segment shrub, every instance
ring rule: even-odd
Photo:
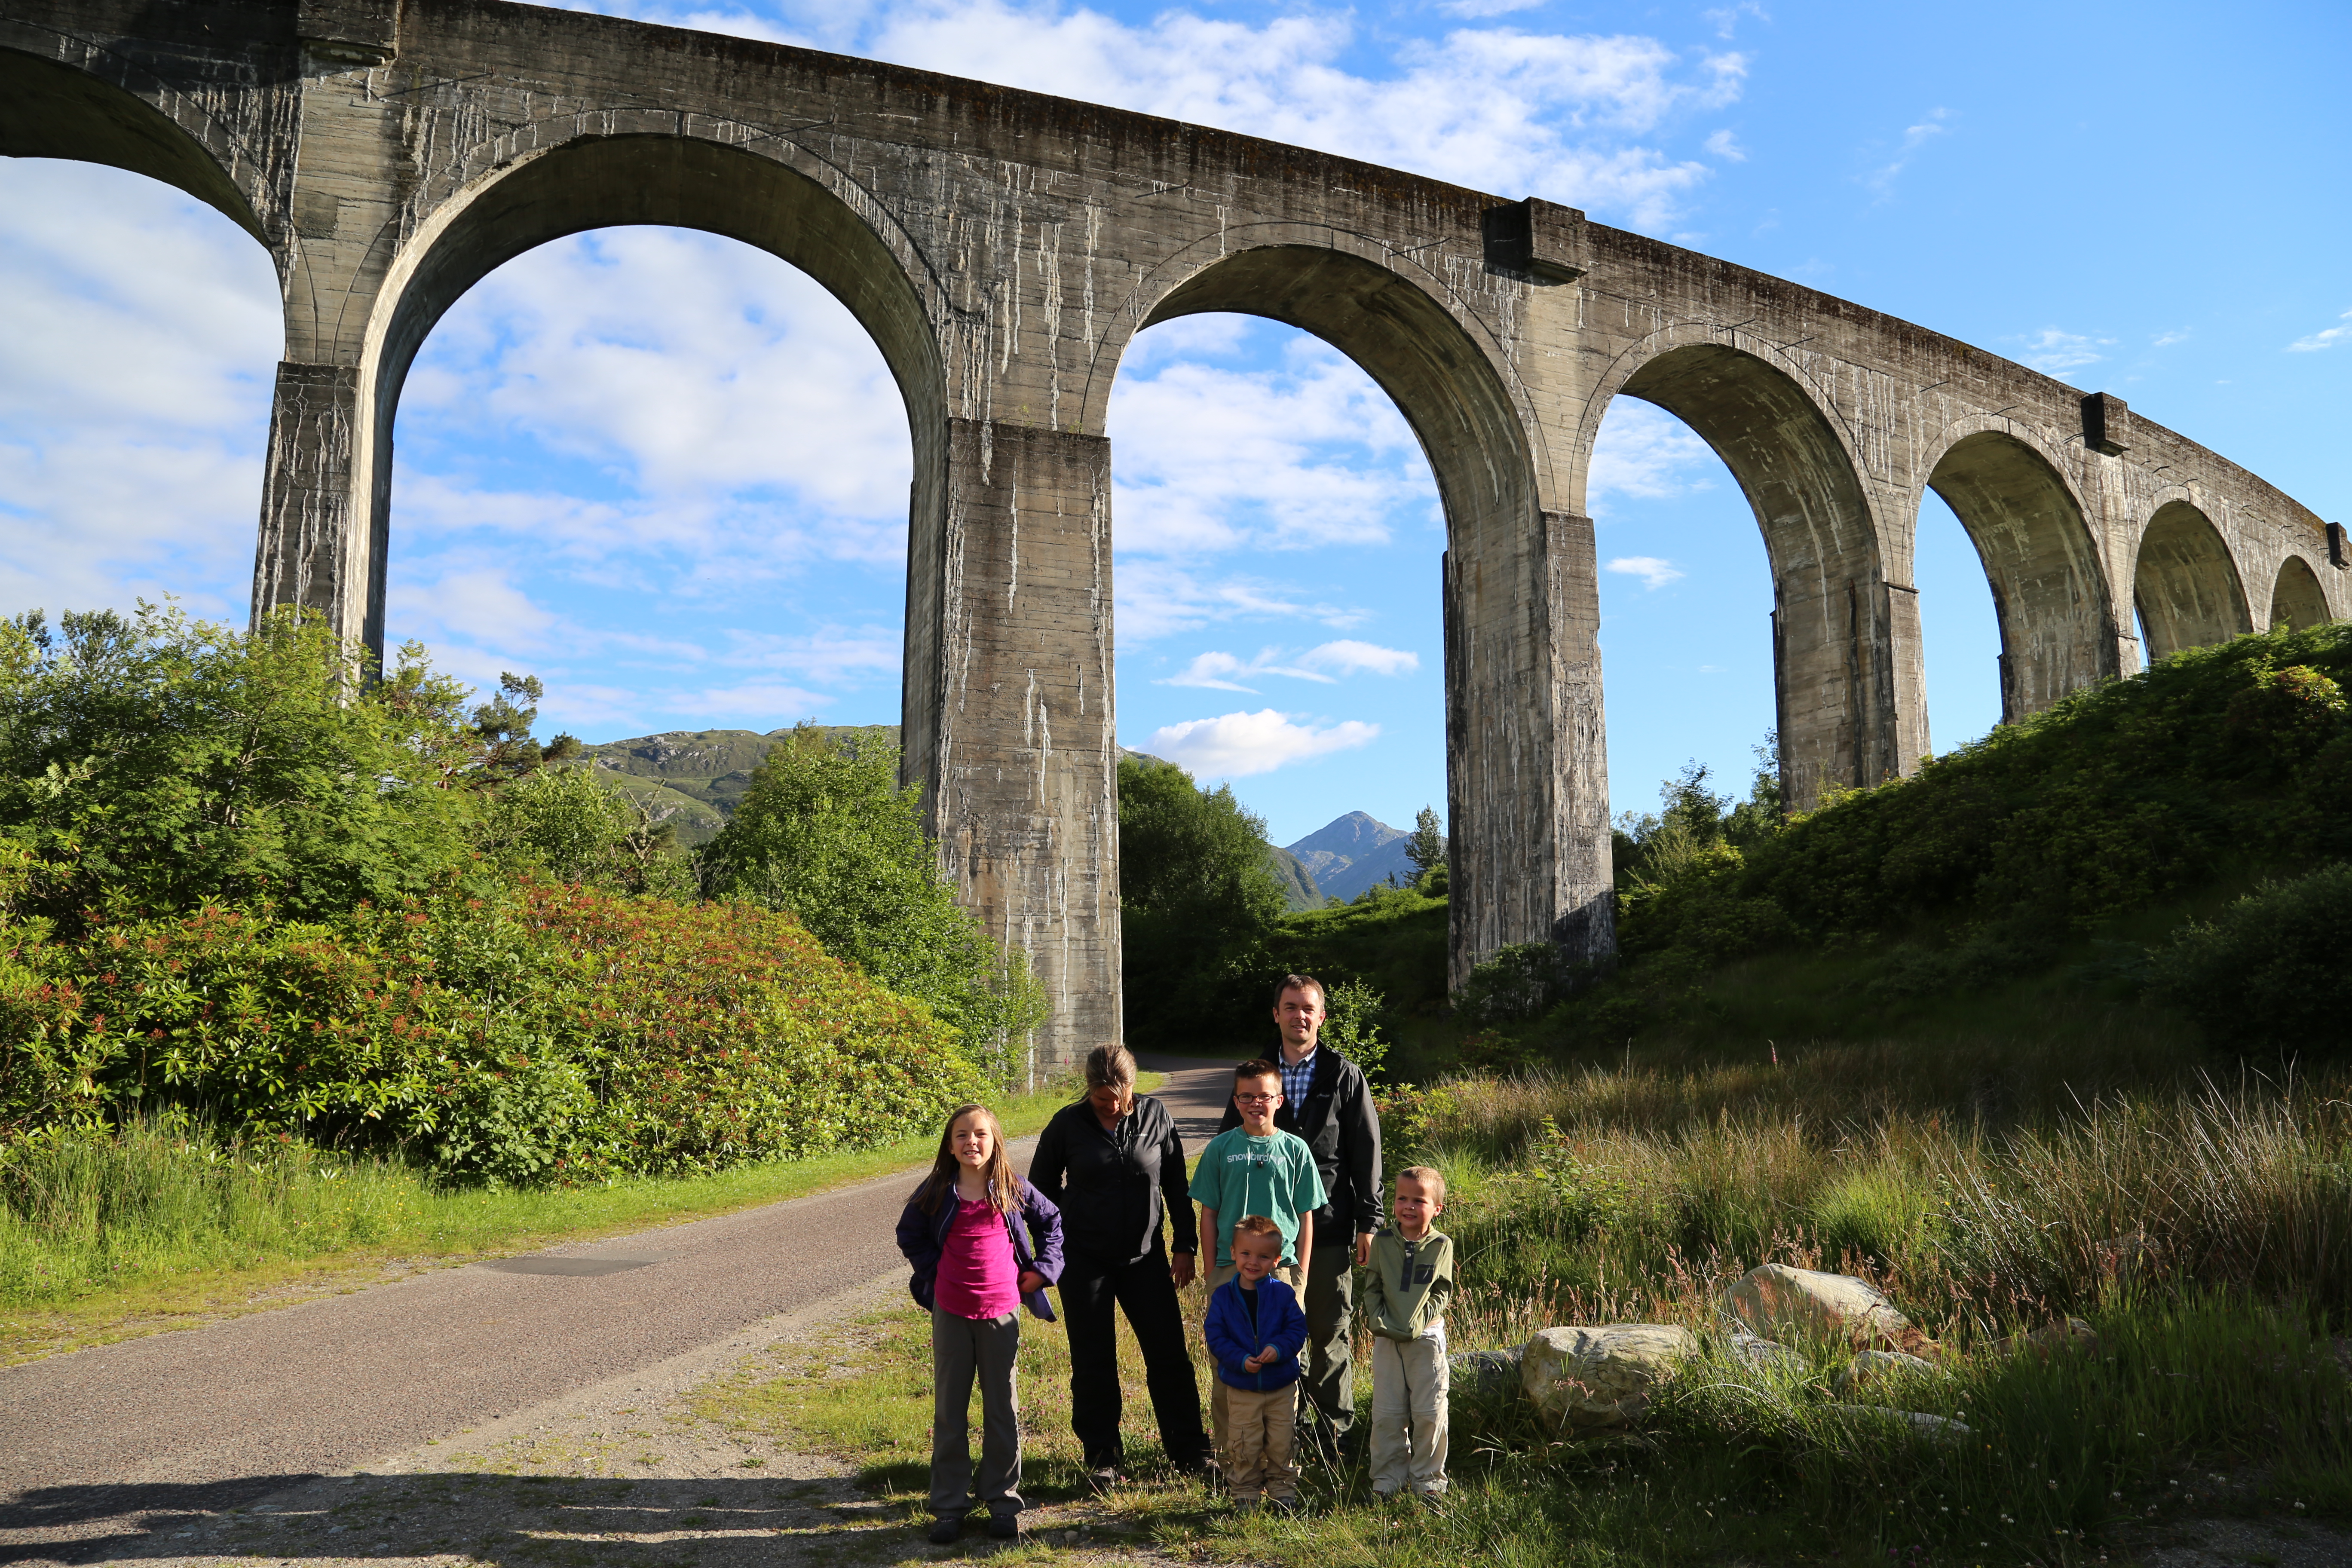
[[[464,688],[432,673],[414,646],[389,679],[370,686],[362,648],[339,643],[322,623],[290,611],[266,616],[250,636],[143,604],[131,619],[107,612],[67,615],[55,636],[37,611],[0,625],[0,833],[25,858],[14,911],[47,919],[69,934],[94,921],[264,900],[300,918],[332,918],[365,900],[399,901],[470,858],[479,744],[463,721]]]
[[[1022,1043],[1045,1015],[1045,999],[1020,949],[1000,954],[976,920],[958,904],[922,827],[920,787],[898,784],[898,752],[882,731],[868,730],[836,740],[804,723],[767,753],[727,825],[703,851],[700,863],[705,890],[715,898],[745,900],[792,914],[833,953],[900,994],[921,1001],[961,1033],[972,1056],[1000,1082],[1025,1070]]]
[[[587,884],[625,893],[650,893],[677,900],[697,896],[691,868],[676,846],[674,829],[654,822],[647,808],[599,780],[588,767],[543,765],[499,788],[488,801],[483,832],[484,846],[507,865],[538,868],[558,880]]]
[[[2345,1054],[2352,1005],[2352,863],[2338,862],[2298,879],[2263,883],[2255,892],[2227,906],[2210,922],[2192,924],[2152,955],[2150,993],[2155,998],[2186,1012],[2217,1045],[2323,1058]]]
[[[740,906],[687,906],[530,881],[473,896],[453,885],[390,910],[363,910],[335,926],[219,910],[100,928],[76,943],[23,942],[0,965],[0,1132],[19,1136],[175,1110],[208,1118],[230,1134],[358,1148],[406,1148],[443,1173],[510,1183],[714,1170],[742,1161],[865,1146],[918,1131],[979,1087],[972,1067],[938,1020],[835,962],[791,918]]]

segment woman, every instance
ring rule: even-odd
[[[1058,1111],[1043,1132],[1030,1169],[1031,1181],[1063,1214],[1065,1257],[1060,1289],[1072,1364],[1072,1423],[1094,1484],[1100,1489],[1124,1479],[1114,1304],[1123,1310],[1144,1355],[1148,1386],[1164,1452],[1179,1471],[1204,1469],[1210,1455],[1176,1292],[1193,1277],[1198,1232],[1187,1192],[1185,1152],[1170,1111],[1156,1100],[1135,1092],[1136,1065],[1131,1053],[1115,1045],[1097,1047],[1086,1058],[1086,1098]],[[1163,1215],[1175,1223],[1173,1257],[1163,1247]]]

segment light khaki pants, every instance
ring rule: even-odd
[[[1450,1366],[1443,1340],[1423,1338],[1403,1342],[1377,1334],[1372,1340],[1373,1384],[1370,1447],[1370,1479],[1375,1494],[1391,1495],[1406,1490],[1431,1496],[1443,1495],[1448,1487],[1445,1473],[1448,1447]]]
[[[1297,1496],[1297,1471],[1292,1462],[1297,1388],[1295,1383],[1277,1391],[1261,1392],[1231,1388],[1220,1380],[1217,1385],[1226,1393],[1227,1437],[1220,1444],[1221,1461],[1231,1499],[1237,1503],[1265,1497],[1284,1500]]]
[[[1225,1447],[1228,1386],[1213,1367],[1209,1376],[1211,1392],[1210,1405],[1213,1444],[1222,1457]],[[1304,1301],[1304,1270],[1298,1266],[1284,1266],[1275,1270],[1273,1276],[1289,1285]],[[1234,1265],[1212,1265],[1207,1277],[1207,1289],[1211,1294],[1234,1277],[1237,1271]]]

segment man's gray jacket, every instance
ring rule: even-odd
[[[1318,1248],[1380,1230],[1383,1217],[1380,1120],[1361,1068],[1328,1046],[1319,1046],[1314,1057],[1314,1074],[1303,1104],[1284,1103],[1276,1113],[1276,1125],[1308,1143],[1327,1194],[1327,1205],[1314,1213]],[[1240,1126],[1239,1112],[1229,1101],[1220,1127],[1221,1131]]]

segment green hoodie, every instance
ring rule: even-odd
[[[1416,1340],[1442,1318],[1453,1287],[1454,1249],[1450,1238],[1433,1229],[1416,1242],[1410,1242],[1391,1228],[1374,1237],[1370,1263],[1370,1278],[1361,1300],[1372,1333],[1398,1341]]]

